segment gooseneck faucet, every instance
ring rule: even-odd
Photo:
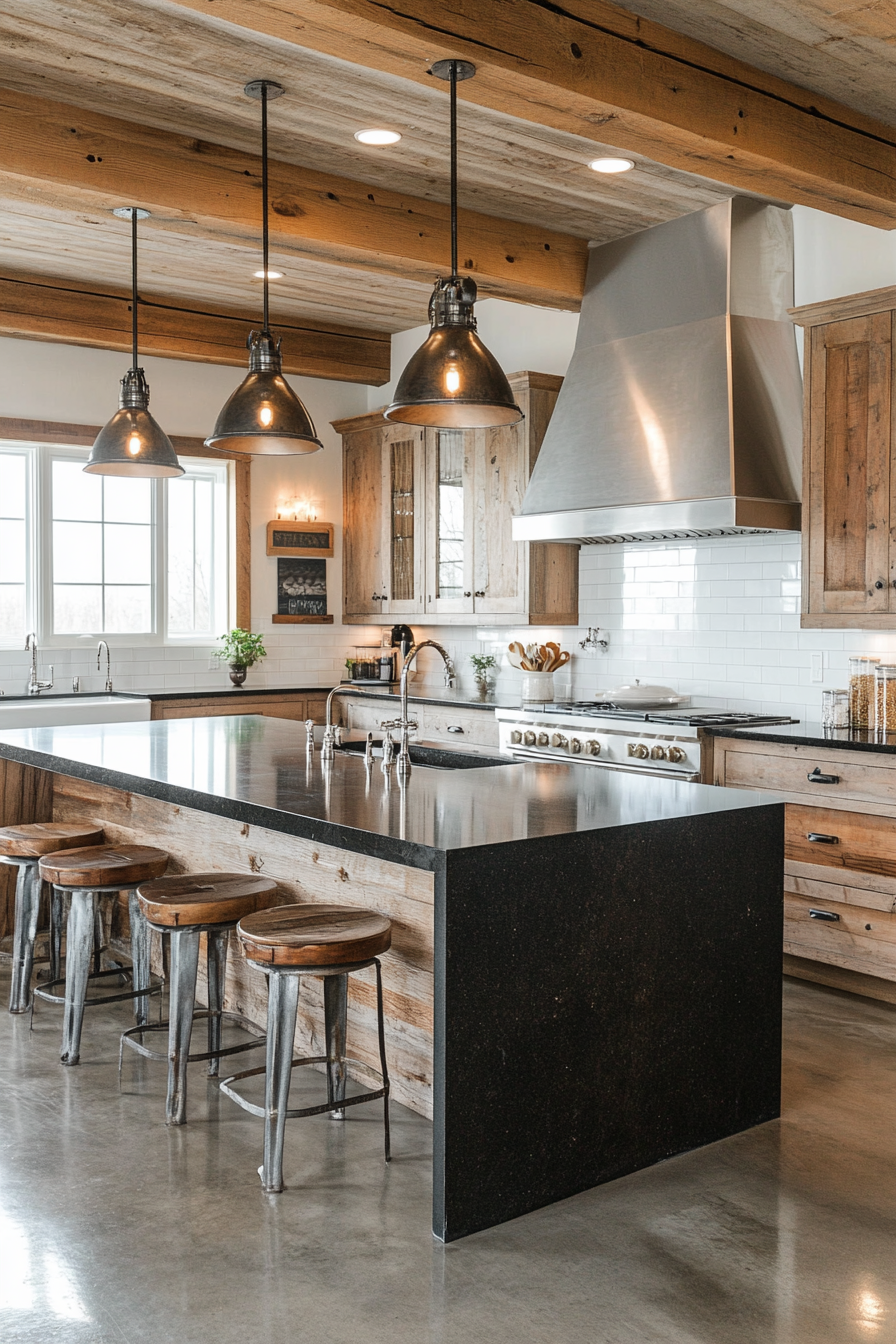
[[[37,663],[38,647],[35,633],[31,633],[26,636],[25,650],[31,652],[31,663],[29,679],[26,692],[30,695],[38,695],[41,691],[53,689],[53,683],[54,666],[50,664],[50,679],[46,681],[39,681]]]
[[[105,649],[106,655],[106,680],[105,689],[106,693],[112,693],[113,689],[113,683],[111,677],[111,662],[109,646],[105,640],[101,639],[98,644],[97,651],[97,670],[99,671],[101,667],[102,650]]]
[[[397,761],[399,778],[407,778],[412,770],[409,749],[409,734],[417,729],[417,722],[409,720],[408,701],[408,678],[410,669],[420,651],[427,647],[432,647],[440,654],[445,665],[445,687],[450,688],[455,685],[456,672],[452,659],[443,646],[434,640],[425,640],[412,646],[406,656],[402,665],[400,677],[400,697],[401,711],[399,719],[381,724],[384,729],[398,728],[401,733],[400,746]]]

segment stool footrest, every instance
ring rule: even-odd
[[[380,1099],[389,1096],[389,1084],[380,1072],[364,1062],[346,1056],[341,1062],[359,1069],[379,1080],[382,1085],[379,1089],[368,1091],[356,1096],[343,1098],[337,1102],[302,1108],[292,1108],[285,1111],[285,1119],[302,1118],[332,1112],[340,1112],[349,1107]],[[265,1074],[267,1066],[262,1066],[227,1077],[219,1083],[219,1088],[243,1109],[260,1118],[265,1118],[265,1108],[250,1102],[229,1085],[251,1077]],[[324,1056],[298,1058],[292,1061],[291,1068],[332,1062]]]
[[[125,1001],[161,993],[165,983],[159,976],[151,975],[149,986],[144,989],[131,989],[119,994],[84,998],[85,1007]],[[66,983],[66,977],[60,977],[47,983],[44,987],[34,986],[31,996],[50,1003],[65,1004],[65,995],[50,992]],[[132,969],[127,967],[105,969],[88,975],[88,980],[92,981],[115,976],[123,976],[132,981]]]
[[[168,1031],[170,1024],[167,1020],[158,1023],[136,1026],[121,1033],[120,1046],[126,1045],[146,1058],[162,1061],[169,1060],[169,1052],[154,1050],[143,1044],[142,1040],[136,1040],[137,1036],[147,1032]],[[263,1033],[251,1041],[213,1051],[188,1054],[187,1063],[201,1062],[224,1057],[260,1047],[266,1044],[267,1037]],[[223,1011],[219,1013],[208,1010],[194,1011],[192,1018],[193,1022],[211,1018],[219,1018],[222,1023],[230,1023],[253,1033],[257,1030],[254,1023],[240,1014]],[[121,1051],[118,1062],[121,1063]]]

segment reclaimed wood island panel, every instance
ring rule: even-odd
[[[102,825],[109,840],[149,843],[169,852],[173,871],[255,871],[277,880],[283,900],[336,903],[376,910],[394,922],[393,947],[383,960],[387,1047],[396,1098],[433,1122],[433,1232],[450,1241],[775,1117],[780,1109],[780,961],[784,807],[768,796],[546,762],[481,763],[467,751],[450,769],[415,766],[408,780],[343,750],[328,762],[307,751],[303,724],[250,715],[6,731],[0,735],[0,758],[43,777],[35,793],[51,797],[54,817]],[[373,982],[362,975],[351,989],[349,1032],[354,1054],[375,1061]],[[234,958],[228,970],[227,1002],[261,1024],[265,1014],[263,978]],[[322,1007],[319,991],[302,988],[298,1050],[321,1053]]]

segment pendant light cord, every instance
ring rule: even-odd
[[[263,251],[263,330],[266,334],[269,329],[269,241],[268,218],[268,164],[267,83],[262,81],[261,90],[262,149],[262,189],[263,223],[262,237]]]
[[[450,67],[450,182],[451,204],[451,275],[456,278],[458,271],[457,235],[457,63],[451,60]]]
[[[137,305],[138,301],[137,294],[137,260],[138,256],[137,243],[137,233],[138,211],[136,207],[131,207],[132,240],[132,368],[136,369],[138,365],[138,328]]]

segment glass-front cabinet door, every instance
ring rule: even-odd
[[[384,509],[385,536],[383,542],[386,576],[382,611],[395,616],[420,614],[423,609],[424,568],[423,559],[424,536],[423,513],[423,495],[425,487],[424,430],[396,424],[387,431],[383,447]]]
[[[426,430],[427,492],[426,598],[425,611],[433,614],[472,613],[474,609],[472,584],[473,532],[473,478],[471,452],[474,435],[469,431],[450,429]]]

